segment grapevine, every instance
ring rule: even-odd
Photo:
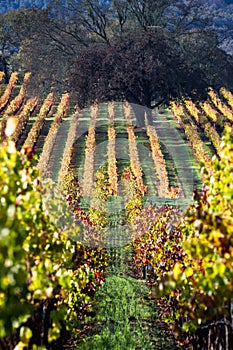
[[[33,125],[24,143],[23,147],[28,147],[33,148],[34,145],[39,135],[41,130],[44,123],[45,118],[48,116],[52,109],[54,104],[54,98],[52,93],[49,93],[42,106],[37,117],[37,119]]]
[[[225,88],[223,86],[220,90],[220,92],[224,98],[225,98],[232,109],[233,109],[233,94]]]
[[[210,96],[211,100],[213,103],[224,116],[227,119],[232,122],[233,122],[233,114],[231,109],[225,105],[213,90],[213,89],[210,88],[208,92],[209,96]]]
[[[159,142],[156,131],[154,126],[147,124],[147,134],[149,138],[151,147],[152,157],[153,158],[155,171],[157,176],[156,179],[158,183],[157,188],[158,193],[160,197],[165,197],[169,196],[169,184],[165,161],[163,157],[163,155],[161,151]]]
[[[201,109],[205,112],[206,116],[213,122],[218,124],[219,126],[223,127],[223,126],[225,123],[225,118],[219,113],[214,109],[208,101],[205,101],[201,103],[200,104]]]
[[[91,117],[90,124],[86,141],[85,152],[84,170],[82,186],[82,195],[85,196],[91,196],[92,194],[94,183],[94,165],[95,143],[95,126],[98,113],[98,104],[96,103],[91,106]]]
[[[10,80],[3,95],[0,98],[0,112],[4,111],[4,110],[9,102],[14,88],[18,78],[18,74],[15,72],[14,71],[11,75]]]
[[[0,72],[0,83],[1,83],[5,75],[5,73],[1,71]]]
[[[18,116],[18,122],[15,130],[10,139],[16,143],[17,143],[18,140],[30,117],[36,108],[38,104],[38,100],[35,96],[34,98],[30,98],[25,104],[22,110]]]
[[[197,159],[201,164],[205,164],[206,168],[210,171],[211,171],[210,162],[210,158],[203,148],[203,145],[201,140],[198,135],[196,128],[194,125],[192,125],[183,108],[182,105],[179,105],[173,101],[171,104],[171,108],[173,113],[174,113],[175,121],[182,125],[185,131],[187,138],[190,142],[192,147],[193,152]]]
[[[109,116],[108,137],[108,169],[110,188],[111,190],[114,195],[117,195],[118,191],[118,179],[117,175],[116,156],[115,147],[116,133],[114,127],[114,104],[115,103],[111,102],[108,105]]]
[[[184,219],[178,228],[183,235],[183,242],[181,242],[182,254],[173,267],[169,267],[166,274],[162,282],[158,287],[158,295],[164,295],[168,293],[177,300],[178,310],[178,315],[182,316],[185,321],[182,328],[187,331],[196,329],[209,320],[211,321],[217,315],[221,316],[226,315],[230,318],[229,311],[226,307],[232,297],[233,259],[232,239],[233,239],[232,223],[233,213],[233,190],[231,174],[233,170],[232,147],[233,143],[232,132],[232,128],[227,127],[225,131],[223,141],[221,144],[220,159],[215,157],[211,160],[212,174],[206,173],[204,192],[201,197],[196,197],[194,203],[189,209]]]
[[[49,163],[50,156],[54,142],[56,138],[57,133],[63,118],[66,116],[69,104],[69,94],[67,93],[62,95],[61,100],[58,106],[56,114],[55,114],[53,122],[50,128],[44,144],[42,152],[39,159],[37,167],[42,175],[45,175],[47,171]]]
[[[76,131],[80,121],[81,116],[81,112],[77,106],[77,110],[74,114],[71,121],[67,139],[61,163],[61,167],[58,176],[58,185],[63,189],[65,189],[67,176],[69,176],[70,169],[70,165],[73,151],[74,143],[76,139]]]
[[[3,117],[7,117],[10,116],[15,115],[22,105],[26,96],[25,97],[26,91],[26,86],[30,78],[31,73],[25,73],[24,80],[23,78],[23,83],[20,88],[20,90],[18,94],[10,103],[6,109]]]
[[[191,100],[186,99],[185,98],[184,103],[190,115],[194,117],[196,122],[202,126],[206,134],[213,144],[218,154],[220,151],[220,146],[221,140],[217,132],[216,131],[209,122],[205,115],[201,114],[199,110]]]

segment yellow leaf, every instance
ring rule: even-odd
[[[177,280],[178,280],[182,272],[180,263],[176,263],[173,270],[173,275],[176,281]]]
[[[187,267],[187,269],[185,271],[185,275],[187,278],[192,276],[193,274],[193,269],[191,267]]]
[[[27,348],[27,344],[26,344],[21,341],[16,345],[17,346],[13,349],[16,350],[24,350],[25,348],[26,346]]]

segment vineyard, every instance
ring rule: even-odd
[[[232,219],[233,187],[232,183],[233,163],[233,94],[223,87],[217,92],[209,88],[207,100],[196,103],[186,97],[180,101],[171,101],[170,106],[152,111],[127,102],[96,102],[84,109],[80,109],[76,100],[66,91],[59,98],[52,91],[42,100],[37,97],[27,97],[27,84],[31,75],[26,73],[21,87],[17,85],[18,73],[12,73],[9,84],[0,86],[0,127],[1,149],[0,181],[1,187],[0,224],[0,342],[1,349],[175,349],[230,349],[233,345],[232,305],[233,257],[233,223]]]

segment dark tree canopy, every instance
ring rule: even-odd
[[[211,85],[221,86],[224,81],[232,79],[232,75],[227,77],[224,72],[229,71],[227,67],[231,64],[228,60],[227,55],[216,47],[212,47],[212,43],[215,37],[199,32],[189,33],[189,36],[179,37],[178,41],[171,33],[164,29],[159,28],[148,31],[129,33],[111,40],[109,44],[94,45],[83,50],[77,58],[71,81],[71,88],[77,92],[79,102],[83,105],[96,99],[102,101],[112,99],[126,99],[133,103],[140,104],[152,109],[162,103],[168,103],[171,98],[194,94],[199,97],[205,93],[207,87]],[[218,65],[222,62],[222,71],[218,73]]]
[[[77,58],[75,69],[72,78],[71,85],[78,93],[79,101],[85,104],[90,100],[126,99],[132,102],[145,105],[151,108],[157,103],[164,101],[176,88],[177,82],[173,79],[182,73],[183,65],[182,59],[174,42],[166,32],[160,30],[154,31],[150,32],[129,33],[113,39],[109,44],[95,45],[82,51],[82,52]]]
[[[31,71],[32,75],[30,90],[34,94],[40,92],[46,93],[52,87],[59,92],[69,89],[77,94],[80,102],[83,106],[97,98],[102,101],[112,99],[122,99],[126,98],[132,102],[144,105],[151,108],[162,103],[166,103],[172,98],[186,95],[201,96],[209,85],[217,88],[223,85],[232,90],[233,83],[232,74],[232,57],[222,50],[213,25],[217,11],[221,10],[222,0],[216,1],[212,15],[213,3],[209,0],[64,0],[51,0],[47,9],[22,9],[0,14],[0,69],[5,71],[6,83],[11,71],[18,70],[22,72]],[[230,14],[224,23],[220,22],[222,37],[230,31]]]
[[[41,30],[41,24],[44,20],[44,16],[45,12],[41,10],[27,9],[17,9],[19,10],[7,12],[6,14],[0,14],[0,69],[5,72],[5,80],[7,83],[11,71],[18,68],[17,64],[18,58],[19,53],[23,43],[26,41],[34,40],[32,39],[35,38],[35,34]]]

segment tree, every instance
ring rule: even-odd
[[[216,30],[218,34],[219,40],[221,44],[221,46],[224,50],[232,55],[233,53],[233,19],[232,21],[233,6],[232,2],[228,2],[228,6],[225,5],[220,3],[219,7],[215,10],[214,15],[214,27]]]
[[[202,0],[159,0],[155,1],[145,0],[121,0],[119,5],[127,8],[127,19],[134,27],[138,27],[146,31],[154,27],[162,27],[174,32],[182,32],[195,26],[206,26],[209,20],[209,14],[206,7],[206,1]],[[116,10],[119,1],[113,1],[113,6]]]
[[[202,95],[209,84],[216,86],[224,85],[225,80],[230,83],[227,76],[231,61],[218,47],[218,42],[216,37],[212,32],[207,30],[210,23],[209,13],[204,5],[204,0],[161,0],[157,1],[137,0],[121,0],[96,2],[95,0],[88,0],[78,1],[70,0],[65,3],[65,8],[69,8],[71,22],[69,31],[77,25],[82,28],[86,35],[78,45],[77,55],[74,59],[75,64],[72,68],[72,75],[69,87],[77,91],[79,100],[83,105],[97,98],[100,100],[126,98],[132,102],[152,108],[159,104],[168,102],[170,98],[190,94],[195,90]],[[216,67],[223,67],[224,75],[220,70]]]
[[[232,89],[233,73],[232,66],[233,68],[233,58],[220,48],[219,47],[219,42],[216,33],[205,30],[200,30],[194,29],[179,36],[179,41],[183,51],[184,58],[189,66],[190,71],[194,74],[201,74],[199,80],[195,78],[196,89],[207,86],[211,86],[217,89],[222,86],[226,86],[230,89]],[[194,88],[191,80],[187,81],[187,86],[186,90],[190,91],[190,88]]]
[[[166,29],[158,28],[145,31],[136,31],[113,38],[108,44],[96,45],[82,50],[77,58],[74,73],[71,80],[71,88],[77,92],[79,102],[84,105],[95,100],[104,101],[111,99],[126,99],[130,102],[145,106],[151,109],[162,103],[169,103],[171,98],[180,98],[185,95],[195,95],[199,97],[205,95],[206,89],[209,85],[219,87],[225,82],[231,82],[232,73],[230,68],[232,64],[227,55],[218,49],[216,38],[213,34],[200,30],[187,31],[183,36],[176,37]],[[219,73],[219,67],[223,68]]]
[[[11,13],[10,13],[6,15],[0,15],[0,70],[2,70],[5,74],[5,83],[9,82],[10,71],[9,73],[10,67],[10,60],[11,56],[17,52],[19,47],[19,46],[14,36],[13,25],[12,20]]]
[[[65,89],[75,89],[78,93],[80,100],[84,105],[97,97],[101,100],[112,98],[116,99],[126,98],[134,102],[151,108],[161,103],[165,103],[172,97],[179,97],[183,94],[190,94],[194,89],[202,93],[207,85],[211,84],[218,87],[222,84],[231,89],[231,59],[220,50],[217,38],[208,28],[209,22],[209,15],[203,6],[203,0],[161,0],[152,2],[148,0],[115,0],[111,1],[83,0],[52,0],[47,10],[32,9],[16,11],[10,18],[3,17],[10,30],[2,30],[4,49],[2,69],[6,71],[12,67],[23,72],[31,71],[30,91],[34,94],[46,93],[51,86],[60,92]],[[16,51],[10,51],[9,45]],[[5,48],[6,39],[9,46]]]
[[[95,46],[84,50],[77,58],[76,66],[71,85],[78,93],[78,97],[84,104],[97,98],[100,100],[125,98],[131,102],[143,105],[152,108],[159,102],[169,98],[170,93],[175,87],[175,81],[171,79],[182,64],[176,52],[174,43],[164,31],[158,31],[149,33],[144,32],[135,34],[132,33],[113,39],[109,45]],[[156,101],[154,105],[152,101]]]
[[[38,23],[41,23],[42,14],[45,13],[41,10],[29,9],[19,9],[19,10],[7,12],[6,14],[0,14],[0,68],[5,74],[5,83],[8,83],[10,73],[18,67],[17,62],[17,56],[20,50],[23,40],[31,40],[34,36],[36,31],[39,31],[40,26],[38,26]]]
[[[65,20],[66,27],[69,21],[69,28],[67,34],[71,31],[78,25],[82,32],[83,28],[86,33],[87,33],[86,40],[92,42],[98,39],[102,41],[108,41],[108,33],[110,26],[111,13],[112,11],[110,6],[112,1],[108,1],[86,0],[68,0],[64,2],[60,0],[53,0],[50,5],[49,9],[54,18],[54,19],[59,18]]]
[[[117,35],[128,32],[132,28],[139,28],[146,31],[154,27],[159,27],[166,28],[171,31],[182,32],[194,26],[206,26],[208,17],[204,0],[158,0],[154,1],[146,0],[104,0],[100,1],[94,0],[68,0],[64,2],[60,0],[52,0],[50,4],[49,8],[55,17],[68,17],[72,24],[77,23],[87,31],[93,40],[108,41],[113,35]]]

